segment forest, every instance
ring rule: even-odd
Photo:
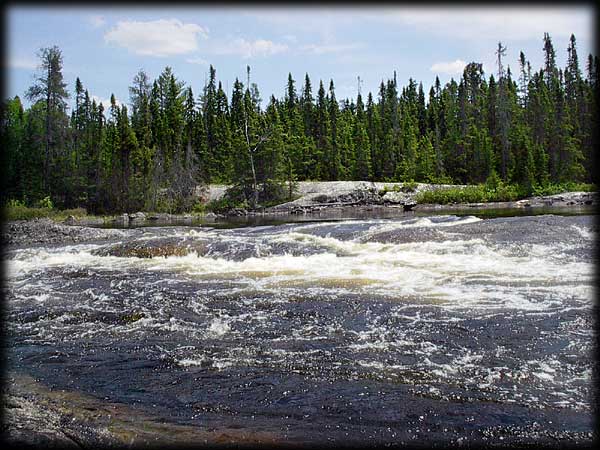
[[[377,92],[362,96],[359,80],[356,99],[337,100],[334,82],[313,84],[308,74],[299,82],[289,74],[283,98],[270,97],[263,109],[261,95],[248,66],[245,76],[234,81],[231,94],[225,92],[213,66],[199,96],[167,66],[154,81],[141,69],[129,85],[129,107],[116,101],[113,94],[109,106],[95,101],[78,77],[71,93],[63,79],[62,52],[57,46],[39,50],[40,66],[34,82],[24,95],[32,106],[25,109],[19,95],[3,102],[1,119],[3,180],[1,204],[13,202],[31,206],[49,203],[59,208],[85,208],[89,213],[100,214],[139,211],[188,212],[199,203],[198,187],[211,183],[231,184],[230,199],[253,208],[292,199],[295,182],[305,180],[358,180],[469,184],[477,184],[492,180],[516,186],[522,195],[529,195],[549,185],[569,182],[598,183],[598,172],[594,172],[598,98],[598,58],[590,54],[580,66],[575,36],[570,37],[565,68],[557,68],[555,48],[547,32],[539,46],[543,52],[543,67],[535,70],[521,51],[517,74],[505,62],[506,49],[500,42],[495,50],[497,65],[493,74],[485,74],[481,63],[469,62],[459,80],[452,79],[443,86],[437,77],[428,93],[413,78],[401,87],[395,75],[381,83]]]

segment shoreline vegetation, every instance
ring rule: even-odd
[[[380,207],[401,208],[406,211],[413,210],[451,211],[462,208],[512,208],[559,207],[598,204],[597,188],[594,184],[574,183],[552,186],[532,196],[522,195],[516,186],[500,184],[493,186],[489,184],[473,185],[438,185],[423,183],[379,183],[359,181],[355,182],[296,182],[294,200],[270,205],[263,205],[253,209],[244,203],[234,201],[227,195],[231,186],[223,185],[210,185],[203,190],[203,203],[193,209],[179,213],[170,213],[146,211],[129,212],[118,215],[100,215],[88,214],[84,208],[66,209],[55,208],[48,198],[31,208],[19,202],[8,202],[3,211],[4,221],[30,220],[44,218],[69,225],[125,225],[156,222],[180,222],[239,216],[305,214],[333,208],[351,207]]]
[[[395,75],[381,82],[378,91],[338,100],[333,79],[313,84],[307,72],[300,84],[289,73],[283,97],[263,99],[247,65],[244,80],[236,78],[230,93],[224,90],[213,66],[199,96],[167,66],[154,81],[142,69],[133,77],[128,105],[112,96],[108,105],[97,102],[77,76],[72,96],[63,78],[63,56],[58,46],[39,49],[39,73],[25,95],[31,106],[26,107],[19,96],[3,101],[1,130],[5,175],[0,188],[0,205],[7,205],[8,217],[123,216],[143,211],[156,215],[246,214],[251,211],[280,211],[285,201],[301,212],[331,203],[360,204],[402,204],[403,188],[425,184],[457,187],[418,193],[411,202],[444,204],[518,200],[563,192],[596,190],[590,184],[598,184],[597,160],[598,58],[590,53],[581,68],[574,34],[570,37],[565,68],[558,67],[552,38],[545,32],[543,38],[544,65],[536,71],[521,51],[515,75],[502,59],[507,48],[498,42],[498,71],[485,74],[481,63],[469,62],[460,76],[443,85],[437,77],[427,94],[422,84],[411,78],[404,87]],[[357,183],[357,179],[378,185],[377,192],[364,190],[331,200],[326,191],[312,204],[299,203],[295,187],[303,183]],[[202,191],[214,184],[231,185],[226,195],[205,201]],[[381,193],[389,183],[391,192]]]

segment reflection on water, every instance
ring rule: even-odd
[[[404,211],[402,207],[376,206],[327,208],[306,213],[293,215],[285,214],[262,214],[243,216],[219,217],[210,219],[197,216],[186,218],[174,218],[170,220],[160,220],[132,221],[125,226],[119,221],[94,226],[105,228],[129,228],[165,226],[207,226],[221,229],[226,228],[249,227],[271,225],[280,225],[290,223],[383,219],[404,219],[410,217],[431,217],[435,215],[474,216],[485,218],[512,217],[543,215],[550,214],[564,216],[597,214],[598,210],[596,206],[582,205],[575,206],[526,208],[522,207],[503,208],[485,207],[453,207],[449,210],[433,210],[429,209],[408,211]]]
[[[471,215],[430,216],[405,213],[402,217],[280,223],[241,228],[197,227],[149,227],[121,241],[47,248],[23,248],[11,251],[7,265],[7,321],[10,345],[9,366],[24,370],[57,387],[79,390],[102,398],[132,404],[169,422],[208,427],[224,424],[280,433],[285,441],[300,443],[382,443],[425,438],[425,442],[447,442],[461,438],[484,440],[495,433],[534,441],[541,434],[591,431],[592,322],[593,272],[597,228],[592,216],[547,215],[485,219]],[[147,248],[174,246],[183,250],[170,256],[145,257],[126,253],[133,246]]]

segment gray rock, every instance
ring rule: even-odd
[[[128,224],[129,222],[129,215],[126,213],[123,214],[117,217],[112,221],[114,222],[124,224]]]
[[[400,192],[392,191],[388,191],[382,196],[382,200],[384,203],[397,204],[404,204],[408,199],[409,201],[409,197],[407,194]]]
[[[73,225],[77,222],[76,218],[72,215],[69,215],[65,221],[63,222],[68,225]]]
[[[137,213],[129,214],[129,219],[134,220],[146,220],[146,214],[145,214],[142,212],[135,212]]]
[[[5,243],[9,245],[18,245],[72,243],[121,238],[132,233],[132,230],[124,230],[93,228],[75,225],[67,225],[63,223],[58,223],[46,218],[41,219],[14,221],[8,222],[2,230]]]
[[[165,213],[155,213],[147,216],[148,221],[149,220],[156,221],[168,221],[170,218],[169,214]]]
[[[404,204],[403,202],[403,207],[404,211],[411,211],[417,204],[417,202],[413,200],[407,200]]]

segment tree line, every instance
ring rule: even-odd
[[[70,96],[62,75],[62,53],[58,47],[40,49],[40,72],[25,95],[32,105],[26,110],[18,96],[3,102],[1,123],[5,172],[2,203],[13,198],[32,205],[48,197],[61,208],[83,207],[94,213],[152,210],[189,211],[198,199],[197,186],[209,183],[233,184],[230,195],[252,207],[293,197],[294,182],[304,180],[359,180],[473,184],[495,179],[517,185],[525,194],[548,184],[574,181],[597,183],[596,154],[598,58],[589,54],[583,76],[577,53],[575,36],[570,36],[565,69],[557,67],[555,49],[547,32],[543,38],[544,66],[535,71],[521,51],[517,75],[502,61],[507,48],[498,43],[496,72],[486,77],[481,63],[472,62],[465,67],[461,77],[442,86],[438,77],[426,96],[422,84],[411,79],[401,88],[395,76],[382,82],[376,95],[361,96],[359,80],[356,99],[337,101],[333,79],[314,88],[307,73],[300,89],[290,73],[283,99],[271,96],[264,109],[257,84],[251,81],[250,66],[243,81],[236,79],[229,99],[212,66],[201,94],[197,96],[167,66],[154,81],[141,69],[129,87],[131,109],[111,97],[109,106],[95,101],[78,77],[74,87],[74,105],[69,116],[67,102]]]

